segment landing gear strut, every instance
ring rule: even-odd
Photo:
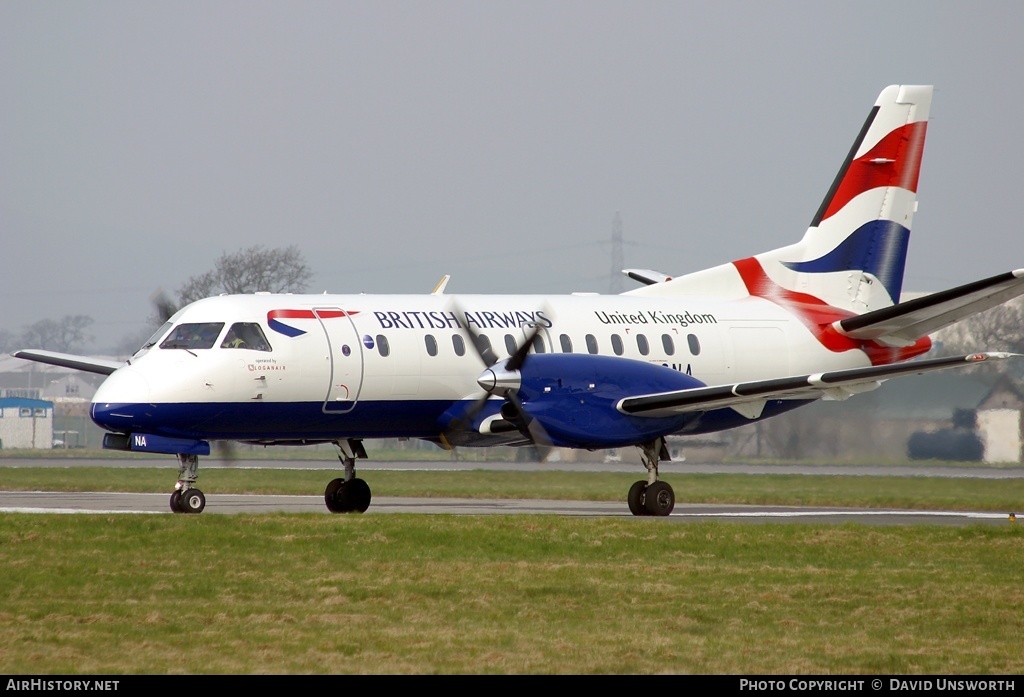
[[[648,479],[635,482],[630,489],[627,497],[628,507],[634,516],[667,516],[673,511],[675,500],[674,491],[668,483],[658,479],[658,462],[671,460],[664,437],[658,439],[638,445],[643,463],[648,472]]]
[[[365,481],[355,476],[355,459],[360,458],[365,459],[367,455],[361,441],[350,439],[343,442],[339,440],[334,442],[339,451],[338,457],[345,469],[345,477],[332,480],[325,489],[325,502],[328,509],[334,513],[364,512],[368,509],[371,499],[371,489]]]
[[[179,477],[175,489],[170,498],[170,507],[173,513],[190,513],[197,514],[203,511],[206,502],[204,493],[194,486],[197,479],[198,461],[198,456],[193,454],[178,454],[179,468]]]

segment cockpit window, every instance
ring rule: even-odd
[[[136,354],[155,345],[172,327],[172,323],[166,321],[136,352]]]
[[[268,352],[272,350],[259,324],[242,322],[233,324],[230,328],[220,346],[222,348],[238,348]]]
[[[221,321],[221,323],[189,323],[178,325],[160,345],[160,349],[208,349],[213,347],[224,325]]]

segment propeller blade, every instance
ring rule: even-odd
[[[448,427],[443,434],[447,440],[451,440],[450,435],[468,429],[472,424],[476,417],[484,407],[491,395],[485,391],[465,413],[451,421]]]
[[[524,424],[520,431],[534,443],[542,463],[547,460],[554,445],[552,440],[541,424],[527,412],[522,403],[510,389],[505,394],[505,399],[515,412],[518,419]]]
[[[151,300],[156,310],[157,316],[162,324],[177,312],[178,309],[176,304],[162,288],[154,292],[151,296]]]
[[[229,466],[233,465],[238,458],[234,441],[214,441],[212,444],[217,454],[218,459],[222,461],[225,465]]]
[[[511,356],[506,365],[507,369],[512,370],[520,370],[526,360],[528,353],[535,343],[540,333],[541,329],[541,325],[534,325],[532,332],[527,337],[522,346],[520,346],[513,356]]]
[[[492,367],[498,360],[492,349],[488,338],[484,335],[475,333],[470,327],[466,312],[462,308],[457,302],[453,301],[450,305],[452,312],[459,320],[462,329],[469,338],[468,343],[486,367]]]

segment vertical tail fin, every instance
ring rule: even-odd
[[[883,89],[833,183],[802,239],[798,243],[738,261],[633,290],[629,294],[671,296],[689,294],[711,294],[740,297],[750,294],[764,296],[781,291],[800,292],[828,305],[857,314],[893,305],[899,301],[913,214],[917,207],[917,187],[933,87],[893,85]]]
[[[832,305],[860,313],[898,303],[900,296],[913,215],[917,208],[917,188],[932,93],[932,86],[894,86],[882,90],[850,152],[803,238],[797,245],[757,256],[764,266],[774,260],[794,274],[780,274],[776,279],[782,286],[812,294]]]

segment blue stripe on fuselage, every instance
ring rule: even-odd
[[[143,432],[170,437],[205,440],[302,441],[328,441],[343,438],[407,438],[436,439],[446,426],[445,418],[473,406],[473,401],[456,402],[433,400],[396,400],[392,401],[360,401],[354,410],[346,413],[324,413],[322,402],[280,403],[269,402],[235,403],[92,404],[92,418],[100,426],[111,431],[123,433]],[[676,433],[680,435],[696,435],[729,429],[754,422],[729,408],[691,414]],[[773,400],[766,404],[760,420],[792,410],[813,400]],[[476,423],[496,413],[503,402],[493,399],[476,417]],[[483,439],[498,442],[508,439],[496,437]]]

